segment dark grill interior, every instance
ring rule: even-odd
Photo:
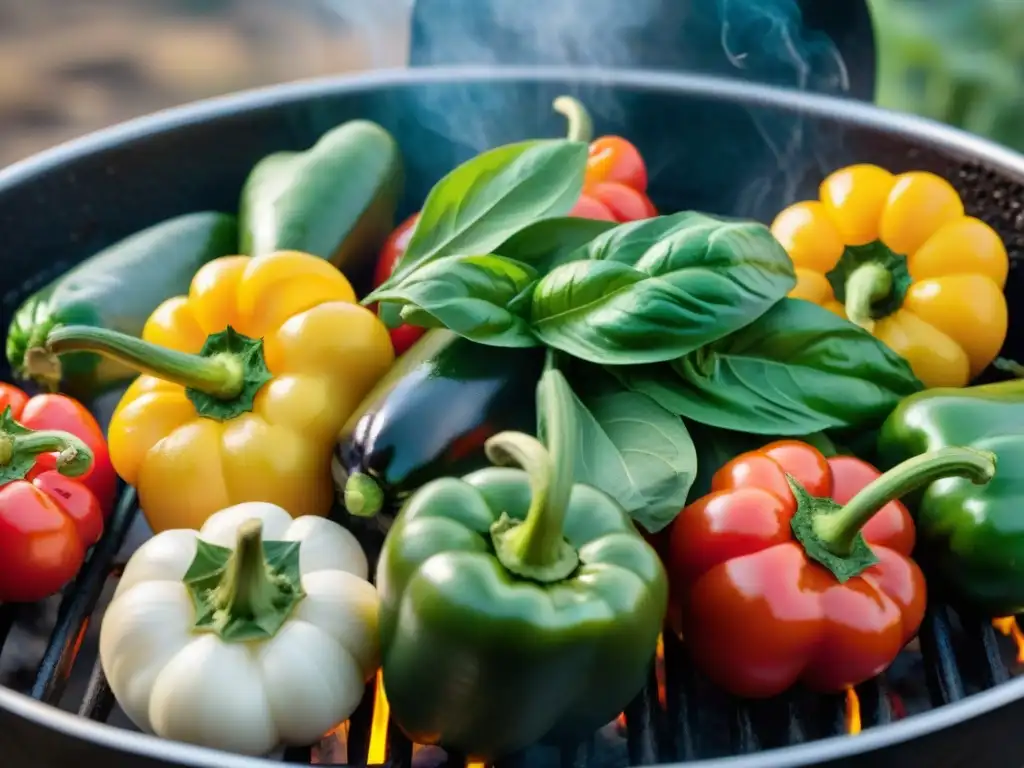
[[[821,697],[800,690],[770,701],[739,703],[711,687],[693,667],[677,638],[665,636],[662,698],[655,669],[645,690],[630,704],[620,721],[608,725],[583,744],[535,747],[498,763],[509,768],[615,768],[746,754],[846,734],[844,697]],[[103,607],[129,553],[137,544],[135,493],[126,489],[101,541],[61,600],[45,607],[0,605],[0,681],[37,699],[89,718],[129,727],[117,708],[94,654],[99,620],[91,620],[98,605]],[[1020,672],[1012,642],[983,620],[961,615],[942,603],[933,600],[918,638],[883,677],[857,688],[864,731],[967,697],[1005,682]],[[950,179],[963,195],[968,211],[993,225],[1005,240],[1013,261],[1006,293],[1024,297],[1024,277],[1019,266],[1024,250],[1024,185],[973,163],[964,163],[925,148],[907,152],[906,139],[850,131],[870,159],[894,170],[930,169]],[[358,711],[340,733],[311,748],[286,750],[284,760],[296,763],[365,765],[382,763],[379,753],[370,754],[376,687],[371,684]],[[394,766],[462,765],[464,758],[435,748],[414,747],[392,723],[388,728],[384,763]],[[5,643],[13,629],[41,639],[40,646],[26,651],[23,641]],[[1011,328],[1006,349],[1024,350],[1024,327],[1019,323]],[[5,318],[24,292],[11,292],[2,297]],[[856,765],[890,764],[862,754]],[[962,755],[940,764],[968,764]],[[803,193],[813,193],[816,180]],[[789,201],[778,200],[776,210]],[[49,764],[40,757],[39,768]]]

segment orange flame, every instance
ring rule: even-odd
[[[467,761],[465,765],[468,768],[487,768],[486,764],[482,762],[474,761]]]
[[[664,662],[664,643],[662,634],[658,635],[656,650],[655,671],[657,686],[657,691],[658,701],[661,707],[665,708],[667,704],[665,663]]]
[[[853,687],[846,688],[845,711],[845,726],[846,730],[849,735],[855,735],[860,733],[862,729],[860,702],[858,697]]]
[[[1000,632],[1005,636],[1011,637],[1017,649],[1017,663],[1024,663],[1024,633],[1020,628],[1014,616],[998,618],[992,620],[992,624],[996,630]]]
[[[376,678],[376,692],[371,724],[371,729],[369,743],[367,750],[367,764],[372,765],[380,765],[386,763],[387,753],[389,706],[383,686],[382,674],[378,671]]]

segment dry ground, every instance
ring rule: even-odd
[[[158,109],[240,89],[336,72],[403,64],[406,44],[402,0],[0,0],[0,167],[72,137]],[[355,13],[375,15],[372,33],[363,20],[349,18]]]

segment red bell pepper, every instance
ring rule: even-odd
[[[681,607],[683,637],[698,667],[725,690],[742,697],[771,697],[800,682],[812,690],[837,693],[883,672],[919,629],[926,603],[926,583],[919,567],[909,556],[916,541],[914,527],[906,507],[897,498],[941,477],[964,476],[981,485],[995,474],[994,455],[965,448],[946,448],[911,459],[884,474],[853,456],[826,457],[809,444],[787,439],[735,457],[714,475],[710,493],[685,508],[670,529],[667,556],[672,587]]]
[[[116,499],[118,478],[111,462],[104,431],[86,407],[72,398],[58,394],[42,394],[31,397],[19,388],[6,383],[0,383],[0,412],[10,406],[13,419],[28,429],[67,432],[85,442],[93,457],[90,471],[76,480],[91,490],[100,504],[104,517],[109,515]],[[55,469],[58,453],[43,453],[38,456],[37,463],[41,469]]]
[[[647,196],[647,170],[641,154],[634,145],[624,138],[616,136],[604,136],[590,141],[593,131],[591,119],[584,106],[575,98],[564,96],[555,100],[554,109],[569,119],[568,139],[590,142],[583,191],[570,216],[625,222],[654,217],[657,211]]]
[[[100,502],[86,484],[72,478],[85,477],[92,466],[93,453],[85,441],[67,432],[55,430],[31,431],[14,419],[12,406],[8,405],[0,416],[0,602],[35,602],[56,593],[78,573],[88,549],[102,536],[104,517]],[[46,455],[53,459],[40,461]]]
[[[410,216],[395,229],[384,243],[376,265],[374,276],[374,288],[378,287],[390,277],[398,260],[405,251],[411,238],[419,216],[418,212]],[[403,324],[389,331],[396,356],[402,354],[418,340],[426,331],[422,328],[408,324]]]

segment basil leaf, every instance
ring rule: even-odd
[[[808,301],[786,298],[752,325],[670,364],[615,370],[615,374],[631,389],[648,395],[672,412],[708,425],[758,434],[798,435],[834,428],[861,426],[883,419],[901,399],[924,388],[905,360],[861,328]]]
[[[631,365],[674,360],[753,322],[795,286],[795,275],[788,255],[766,227],[758,223],[725,221],[695,213],[684,213],[627,224],[601,235],[575,255],[579,260],[558,266],[541,279],[533,293],[530,311],[531,329],[545,344],[589,362],[610,365]]]
[[[526,321],[510,311],[509,307],[535,284],[537,273],[531,266],[493,255],[451,256],[430,262],[413,271],[392,288],[378,290],[377,299],[384,305],[399,305],[403,320],[428,328],[445,327],[471,340],[495,346],[526,347],[539,345]]]
[[[617,226],[616,222],[572,217],[558,217],[535,222],[522,229],[494,249],[495,253],[534,265],[542,274],[579,256],[574,253],[600,235]]]
[[[588,149],[586,143],[563,140],[537,140],[502,146],[483,153],[457,167],[434,186],[427,197],[406,250],[396,264],[391,277],[378,289],[363,299],[362,304],[378,301],[380,289],[389,289],[400,282],[415,269],[434,260],[451,255],[491,253],[514,233],[539,219],[567,214],[576,203],[581,193]]]
[[[667,526],[682,510],[697,470],[696,449],[682,420],[668,412],[648,397],[627,390],[611,377],[588,367],[584,377],[573,376],[576,381],[587,379],[587,384],[574,392],[579,430],[575,481],[598,488],[614,498],[643,527],[653,533]],[[538,432],[543,440],[544,425],[540,422]]]

